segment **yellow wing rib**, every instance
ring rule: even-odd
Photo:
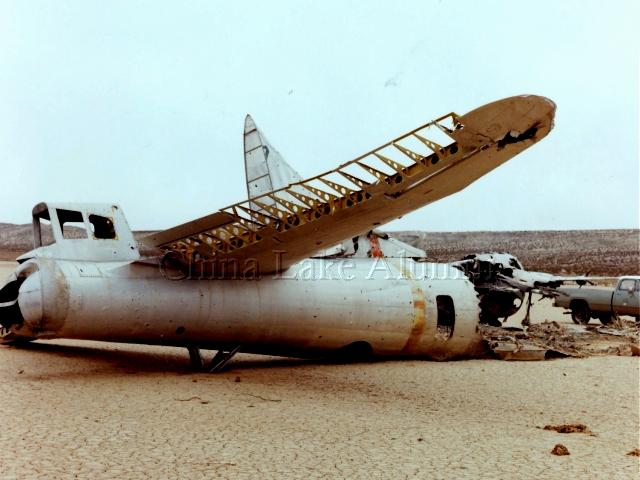
[[[555,105],[547,98],[529,95],[509,98],[483,106],[463,116],[450,113],[417,128],[333,170],[225,208],[213,214],[145,238],[143,242],[178,255],[184,263],[205,262],[252,261],[263,275],[283,269],[323,248],[399,217],[420,207],[458,191],[546,136],[553,126]]]

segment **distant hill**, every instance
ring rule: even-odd
[[[6,223],[0,223],[0,249],[8,249],[10,250],[15,249],[22,250],[25,248],[29,248],[32,244],[32,225],[30,224],[18,225]]]
[[[390,232],[388,233],[402,241],[426,250],[430,258],[443,262],[457,260],[470,253],[494,251],[510,253],[518,257],[526,269],[559,273],[583,274],[589,272],[594,275],[609,275],[616,276],[624,274],[640,273],[640,230],[630,229],[610,230],[531,231],[487,232],[432,232],[414,231]]]
[[[427,251],[430,259],[442,262],[457,260],[468,254],[491,251],[509,252],[519,258],[526,269],[544,271],[553,273],[580,274],[589,272],[594,275],[607,275],[616,276],[624,274],[640,274],[640,230],[630,229],[613,230],[532,231],[488,232],[434,232],[412,231],[388,232],[391,236]],[[32,248],[31,224],[21,225],[0,223],[0,260],[12,260],[20,254]],[[139,238],[153,232],[135,232],[135,237]],[[45,242],[50,234],[45,232]]]
[[[21,254],[33,248],[32,224],[26,224],[20,225],[5,223],[0,223],[0,260],[12,260]],[[43,243],[48,244],[53,241],[53,237],[50,228],[43,228]],[[134,236],[138,239],[151,233],[150,231],[142,231],[138,232],[134,232]],[[73,237],[79,236],[81,229],[70,228],[70,236]]]

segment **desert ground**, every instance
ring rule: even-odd
[[[528,362],[489,360],[472,360],[441,363],[417,360],[343,364],[239,354],[222,374],[191,373],[186,349],[61,340],[36,342],[24,347],[0,347],[0,397],[4,415],[0,438],[0,477],[4,479],[47,478],[540,478],[638,478],[640,457],[626,455],[640,446],[639,357],[610,356]],[[572,322],[547,301],[534,305],[532,321]],[[593,433],[562,433],[544,430],[546,424],[584,423]],[[570,456],[556,456],[549,453],[558,442],[569,448]],[[0,263],[0,276],[4,277],[15,265],[9,261]]]

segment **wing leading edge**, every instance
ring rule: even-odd
[[[555,104],[542,96],[523,95],[493,102],[461,116],[449,113],[330,171],[227,207],[213,214],[144,238],[142,242],[178,256],[184,264],[209,264],[212,270],[221,262],[251,262],[262,275],[282,270],[324,248],[378,226],[460,190],[546,136],[553,127]]]

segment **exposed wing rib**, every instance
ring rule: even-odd
[[[141,240],[144,244],[155,247],[159,247],[170,243],[180,239],[187,239],[192,235],[233,223],[234,218],[223,211],[219,211],[209,215],[193,220],[166,230],[154,233],[144,237]]]
[[[146,238],[146,243],[181,255],[185,262],[251,261],[255,263],[263,274],[283,269],[323,248],[399,217],[420,207],[458,191],[547,135],[553,125],[555,105],[544,97],[522,96],[508,98],[479,108],[463,116],[450,113],[424,125],[331,171],[225,208],[217,213]]]

